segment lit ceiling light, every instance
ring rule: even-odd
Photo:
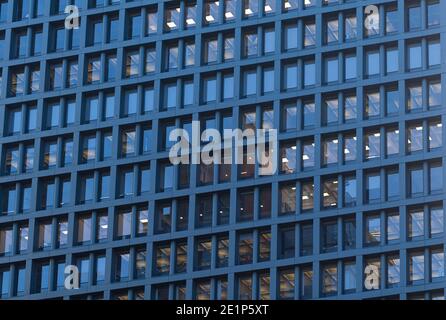
[[[380,137],[380,133],[376,133],[375,132],[374,137]]]
[[[302,196],[302,200],[309,200],[309,197],[307,195],[303,195],[305,196]]]
[[[271,12],[272,10],[271,6],[267,4],[266,6],[265,4],[265,9],[264,7],[265,12]]]
[[[328,197],[330,195],[326,192],[324,192],[323,195],[324,197]]]
[[[176,26],[175,22],[171,21],[169,21],[168,23],[167,21],[167,26],[171,29],[175,28]]]
[[[287,0],[284,4],[285,9],[287,9],[291,8],[291,5]]]
[[[309,160],[310,159],[308,155],[304,154],[303,156],[303,160]]]
[[[290,161],[286,158],[282,158],[282,163],[287,163]]]
[[[296,146],[292,146],[291,148],[292,150],[296,150],[298,148]]]
[[[148,219],[146,218],[142,219],[139,221],[144,224],[148,223]]]
[[[344,152],[345,154],[349,154],[351,152],[346,148],[345,147]]]
[[[422,127],[418,126],[420,127],[416,127],[417,132],[418,131],[421,131],[422,129]]]
[[[191,18],[188,18],[186,21],[187,24],[190,25],[194,25],[195,24],[195,20]]]
[[[180,7],[179,7],[175,9],[178,13],[181,11]]]
[[[248,9],[245,9],[245,13],[246,15],[250,15],[254,13],[253,12],[250,8],[246,8]]]
[[[207,15],[206,17],[206,21],[209,22],[213,22],[215,20],[213,16],[211,15]]]
[[[234,17],[233,13],[229,11],[225,13],[225,17],[228,19],[230,19]]]
[[[108,225],[101,225],[100,227],[103,229],[108,229]]]

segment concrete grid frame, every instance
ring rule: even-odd
[[[445,117],[445,78],[446,26],[438,13],[446,11],[446,0],[361,0],[241,0],[197,1],[126,0],[0,0],[0,65],[1,85],[0,108],[0,286],[2,299],[424,299],[445,298],[444,254],[445,156],[443,121]],[[258,176],[258,166],[170,166],[166,136],[173,127],[187,128],[194,119],[210,129],[277,127],[279,144],[276,154],[280,171],[270,176]],[[80,290],[64,289],[64,267],[76,264],[81,274]],[[66,5],[77,5],[80,10],[80,30],[64,29]],[[367,290],[366,266],[376,266],[378,290]],[[368,6],[378,9],[380,19],[376,28],[365,28]]]

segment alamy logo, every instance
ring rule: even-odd
[[[379,270],[377,266],[375,265],[367,265],[364,271],[365,275],[364,285],[367,290],[378,290],[379,288]]]
[[[259,175],[273,175],[277,169],[277,158],[275,154],[277,149],[277,130],[273,129],[247,129],[243,130],[239,129],[225,129],[222,136],[221,132],[215,129],[210,129],[200,130],[200,121],[193,121],[191,133],[184,129],[175,129],[170,132],[168,139],[172,142],[176,142],[171,148],[169,154],[170,162],[175,165],[182,164],[203,164],[207,165],[216,164],[247,164],[253,165],[258,164],[259,168]]]
[[[379,30],[380,19],[379,10],[377,6],[375,5],[369,5],[365,7],[365,9],[364,14],[365,12],[364,26],[367,30],[371,31],[372,30]]]
[[[80,25],[80,18],[79,9],[77,6],[73,5],[69,5],[65,7],[65,11],[64,12],[69,15],[65,18],[65,28],[70,30],[73,29],[79,29]]]
[[[69,290],[78,289],[79,289],[80,285],[80,283],[79,270],[77,266],[73,265],[69,265],[65,268],[64,272],[66,276],[65,278],[64,285],[65,289]]]

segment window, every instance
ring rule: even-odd
[[[399,239],[400,237],[400,218],[398,213],[395,214],[393,213],[386,215],[387,222],[386,220],[386,226],[387,230],[386,234],[387,238],[387,241],[394,241]]]
[[[398,20],[399,22],[398,15],[398,11],[396,6],[390,6],[386,8],[385,13],[385,21],[386,33],[389,34],[394,33],[398,31]]]
[[[352,55],[347,55],[345,58],[345,80],[349,80],[356,79],[357,75],[357,62],[356,55],[354,55],[350,54]]]
[[[82,215],[78,217],[77,230],[77,241],[79,244],[83,244],[88,243],[92,240],[91,236],[92,228],[92,224],[91,215]]]
[[[291,23],[284,26],[285,38],[285,50],[295,49],[298,48],[297,38],[298,32],[297,24],[295,23]]]
[[[381,140],[381,136],[380,132],[372,132],[365,135],[365,155],[366,159],[370,159],[379,158],[381,155],[380,150]]]
[[[411,167],[413,168],[409,168],[409,182],[410,182],[409,186],[410,188],[409,193],[411,197],[422,195],[424,192],[424,184],[423,179],[424,175],[423,173],[423,169],[419,167]]]
[[[435,1],[429,1],[427,4],[427,24],[429,28],[431,27],[438,26],[440,23],[440,3],[441,2],[433,0]]]
[[[295,256],[295,229],[293,228],[284,228],[280,230],[279,229],[279,234],[280,248],[279,257],[283,259],[290,258]]]
[[[366,232],[366,239],[365,239],[367,244],[372,245],[380,243],[381,239],[381,220],[379,216],[369,216],[365,218]]]
[[[279,214],[282,215],[294,213],[296,209],[296,187],[287,185],[280,187],[280,210]]]
[[[387,283],[388,287],[391,287],[396,285],[400,283],[401,278],[400,271],[400,260],[399,256],[389,256],[387,259]]]
[[[413,111],[422,109],[422,90],[421,85],[410,85],[408,88],[407,107],[409,111]]]
[[[322,195],[323,201],[323,207],[326,208],[332,208],[337,207],[338,203],[338,181],[334,179],[332,181],[331,179],[323,182],[323,191]]]
[[[366,176],[366,200],[370,202],[378,201],[381,200],[381,179],[379,174],[371,173]]]
[[[279,298],[285,300],[287,300],[294,299],[295,295],[294,291],[295,289],[295,279],[294,270],[281,270],[279,276]]]
[[[305,23],[304,28],[304,47],[310,47],[316,45],[316,24],[314,23]]]
[[[410,70],[419,69],[422,67],[422,50],[421,43],[414,43],[408,45],[408,49],[409,61],[408,67]]]
[[[322,267],[322,293],[324,296],[337,295],[338,277],[337,266],[334,264],[329,264],[331,265],[326,265]]]
[[[430,192],[433,193],[437,192],[441,192],[443,188],[443,168],[441,164],[442,163],[431,163],[429,169],[429,170]]]
[[[344,289],[343,287],[344,292],[353,292],[356,288],[356,266],[355,262],[348,262],[344,263],[344,276],[343,274],[344,280]]]
[[[122,239],[129,238],[131,234],[132,216],[132,210],[130,209],[123,209],[118,213],[117,218],[117,237],[118,239]]]
[[[297,64],[288,64],[290,65],[286,65],[284,70],[285,76],[285,88],[286,90],[290,89],[297,88]]]
[[[255,95],[257,92],[257,75],[256,70],[248,70],[250,71],[245,71],[244,76],[244,92],[245,96]]]
[[[354,177],[346,177],[344,180],[344,205],[347,206],[354,206],[356,203],[357,187],[356,178]]]
[[[310,141],[303,143],[302,154],[302,167],[305,169],[313,168],[315,163],[314,144],[314,142],[308,142]]]
[[[413,124],[408,127],[408,134],[407,132],[408,140],[407,142],[408,146],[408,152],[412,152],[421,151],[423,148],[423,125],[421,124]]]
[[[338,161],[338,145],[339,143],[337,138],[329,138],[324,141],[323,146],[323,161],[324,165],[328,165],[337,163]]]
[[[304,64],[304,85],[305,87],[312,86],[316,84],[316,66],[314,61],[312,60],[310,61],[305,61]]]
[[[381,109],[381,97],[379,92],[372,91],[366,93],[365,108],[365,115],[368,117],[376,117],[380,115]]]
[[[399,53],[397,48],[386,48],[386,72],[387,74],[391,73],[396,72],[399,70]]]
[[[249,264],[253,262],[253,238],[252,234],[248,233],[244,233],[246,234],[241,234],[239,235],[238,248],[238,264]]]
[[[439,65],[441,63],[440,60],[440,42],[437,40],[432,40],[428,42],[428,63],[429,67],[431,67]]]
[[[391,87],[386,90],[386,111],[387,115],[390,115],[397,114],[399,110],[399,93],[397,88]]]
[[[369,51],[371,52],[367,52],[366,57],[367,55],[366,66],[367,70],[366,74],[369,76],[379,75],[380,71],[380,56],[379,51]]]
[[[326,58],[325,68],[326,72],[326,81],[327,83],[336,82],[339,80],[339,66],[338,57],[336,56],[334,57],[330,57]]]
[[[343,235],[343,249],[345,250],[354,249],[356,246],[356,224],[354,218],[347,218],[343,220],[343,231],[342,229]]]
[[[413,4],[408,7],[408,28],[409,30],[413,30],[420,29],[421,27],[421,15],[422,15],[421,11],[421,7],[419,3],[420,2],[414,2]]]
[[[409,254],[409,279],[410,283],[419,282],[420,282],[425,279],[424,272],[425,274],[424,261],[424,254],[421,252],[415,252]]]
[[[409,236],[412,240],[412,238],[420,237],[424,235],[424,212],[421,210],[413,210],[409,212],[409,221],[408,225],[409,231]]]
[[[399,198],[400,194],[399,189],[399,182],[400,180],[398,171],[392,171],[394,170],[387,172],[387,180],[386,184],[387,192],[387,200],[390,200]]]
[[[438,280],[436,279],[440,278],[444,277],[444,253],[442,249],[441,247],[441,249],[437,249],[431,250],[431,276],[433,281]]]
[[[441,105],[441,86],[440,82],[434,81],[432,81],[428,83],[428,103],[429,107],[436,107]]]
[[[326,222],[323,222],[321,226],[321,233],[322,241],[321,246],[322,252],[333,252],[337,251],[338,243],[338,226],[337,221],[330,221]]]
[[[244,39],[244,55],[245,57],[249,57],[258,55],[258,37],[257,32],[250,32],[245,34]]]
[[[344,29],[345,35],[345,40],[352,40],[356,38],[357,36],[358,30],[357,23],[357,19],[355,15],[350,15],[345,18],[345,25]]]
[[[326,29],[326,42],[329,43],[337,42],[339,39],[339,26],[338,19],[336,18],[327,20]]]

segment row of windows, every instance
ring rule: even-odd
[[[42,82],[41,74],[39,65],[28,65],[16,66],[10,69],[9,82],[9,96],[35,93],[41,90],[42,83],[45,83],[46,90],[53,90],[74,87],[81,83],[88,84],[115,80],[118,75],[117,59],[116,54],[112,51],[102,54],[92,55],[87,58],[84,82],[79,77],[79,67],[76,58],[68,58],[61,61],[49,62],[47,78]],[[356,80],[359,76],[357,58],[355,50],[327,54],[322,57],[324,67],[317,71],[314,56],[300,58],[296,61],[288,59],[282,62],[282,76],[281,85],[282,90],[311,87],[321,82],[329,84],[342,81]],[[399,70],[400,60],[399,56],[400,52],[396,44],[389,44],[385,46],[365,48],[364,59],[364,73],[366,77],[371,77],[386,74],[390,74]],[[411,40],[407,45],[407,69],[411,71],[440,65],[440,47],[438,39],[422,40],[417,41]],[[266,63],[260,69],[247,66],[243,68],[240,94],[244,96],[272,92],[277,87],[274,82],[274,64]],[[134,77],[140,75],[154,73],[157,69],[157,56],[155,47],[150,46],[126,50],[125,60],[124,77]],[[179,65],[195,65],[195,47],[193,42],[186,42],[182,44],[183,59],[180,59],[178,46],[169,45],[166,49],[165,64],[168,69],[178,68]],[[217,84],[217,73],[202,74],[202,89],[203,95],[200,99],[201,103],[205,103],[216,100]],[[220,100],[234,98],[234,73],[228,70],[224,72],[221,86],[224,93]],[[219,53],[217,40],[205,41],[205,62],[216,61]],[[223,56],[230,58],[234,57],[233,46],[227,43],[231,38],[226,38]],[[191,85],[191,94],[185,87],[185,92],[190,96],[189,101],[193,104],[193,78],[189,77]],[[164,105],[168,108],[176,106],[167,100]],[[261,88],[257,88],[257,76],[261,80]],[[168,100],[170,92],[165,94]],[[275,48],[270,48],[273,53]],[[320,72],[322,77],[316,73]],[[169,87],[168,82],[165,86]]]
[[[114,174],[116,178],[111,179],[111,169],[107,168],[80,172],[77,176],[75,202],[79,204],[118,198],[138,196],[150,192],[165,192],[174,189],[188,188],[191,183],[203,186],[217,182],[222,183],[231,181],[231,164],[213,165],[202,164],[198,166],[196,178],[191,177],[191,165],[183,164],[176,167],[164,160],[159,160],[152,163],[138,163],[118,166]],[[44,178],[39,178],[37,186],[39,200],[36,207],[31,197],[32,183],[25,181],[2,185],[3,194],[2,213],[11,213],[65,206],[73,203],[73,195],[71,191],[72,181],[69,174]],[[370,168],[364,172],[364,187],[357,189],[356,184],[355,173],[342,175],[349,185],[348,191],[349,205],[355,205],[357,194],[365,194],[364,203],[382,200],[381,190],[387,190],[386,200],[400,198],[405,192],[398,187],[400,176],[398,167],[389,166],[388,168]],[[443,189],[442,172],[442,161],[432,160],[428,162],[415,162],[406,164],[407,195],[411,197],[439,192]],[[285,174],[297,173],[299,168],[305,170],[316,167],[314,142],[306,141],[298,150],[296,144],[291,142],[281,145],[280,171]],[[329,138],[323,141],[322,164],[329,166],[338,164],[340,159],[346,162],[354,160],[357,153],[355,135],[341,136],[343,148],[339,145],[339,137]],[[33,168],[34,147],[21,145],[17,149],[8,149],[5,156],[6,172],[10,174],[19,172],[19,168],[26,172]],[[58,163],[69,164],[72,159],[72,141],[68,139],[46,145],[42,165],[46,168],[52,168]],[[332,174],[321,177],[320,187],[324,190],[323,207],[337,206],[338,200],[329,200],[338,194],[338,177]],[[365,154],[369,160],[380,156],[380,131],[375,131],[366,137]],[[414,152],[423,150],[423,128],[416,125],[408,129],[408,138],[410,150]],[[256,174],[255,164],[242,164],[237,166],[238,179],[253,178]],[[398,148],[396,129],[387,131],[387,155],[397,154]],[[96,158],[95,140],[97,136],[93,136],[93,141],[85,145],[90,148],[83,149],[82,156],[86,161]],[[283,194],[290,193],[287,197],[293,204],[284,205],[295,207],[295,185],[284,181]],[[311,197],[305,196],[312,208],[314,182],[301,180],[299,184],[305,185],[306,193],[311,193]],[[430,141],[431,145],[442,141],[437,131],[439,123],[433,123]],[[128,131],[123,134],[124,151],[134,151],[134,146],[129,145]],[[392,188],[382,187],[381,180],[386,185],[392,185]],[[19,153],[24,156],[20,162]],[[64,147],[58,150],[58,145]],[[157,167],[154,171],[151,165]],[[116,182],[116,189],[112,186]],[[324,205],[327,200],[330,204]]]
[[[203,13],[197,12],[197,5],[195,1],[189,2],[171,2],[164,5],[164,19],[161,25],[165,32],[195,28],[201,18],[200,26],[212,25],[227,22],[231,22],[238,18],[237,7],[239,2],[235,0],[218,0],[216,1],[203,1]],[[157,5],[135,9],[129,9],[126,18],[128,25],[127,37],[131,39],[156,33],[158,29],[159,21],[162,14],[158,13]],[[47,8],[43,0],[15,0],[13,8],[13,17],[14,21],[30,18],[34,18],[46,15],[49,8],[52,14],[63,14],[67,5],[73,4],[82,10],[82,1],[53,0]],[[426,17],[425,28],[439,25],[440,16],[439,12],[440,8],[439,1],[413,1],[406,6],[406,31],[422,29],[422,15]],[[382,23],[374,21],[365,26],[364,31],[365,36],[380,35],[380,29],[384,29],[387,34],[398,30],[398,11],[397,2],[379,6],[377,13],[382,14],[385,18]],[[241,14],[243,18],[259,17],[276,13],[276,0],[242,0],[241,4],[243,10]],[[349,36],[356,35],[357,29],[356,12],[350,12],[345,21],[345,28]],[[338,24],[336,16],[330,13],[326,29],[328,39],[337,35]],[[100,16],[91,16],[90,28],[94,31],[95,39],[101,37],[95,33],[104,33],[103,22]],[[118,4],[125,1],[115,0],[109,1],[88,1],[88,8],[96,8]],[[284,12],[297,9],[301,6],[298,0],[283,0],[281,5]],[[8,18],[8,1],[2,1],[0,8],[0,22],[6,22]],[[304,1],[304,8],[311,8],[318,4],[317,0]],[[115,30],[112,25],[118,21],[118,16],[111,16],[110,29]],[[321,4],[338,4],[337,0],[323,0]]]
[[[292,140],[280,141],[280,150],[281,170],[285,173],[291,173],[296,172],[300,161],[303,170],[320,166],[315,156],[317,151],[322,155],[320,165],[324,166],[338,163],[342,159],[344,163],[357,160],[360,150],[363,149],[363,160],[371,160],[400,154],[400,129],[406,132],[405,153],[412,154],[422,151],[432,151],[442,146],[442,121],[434,117],[422,120],[407,121],[405,129],[399,128],[397,124],[390,124],[384,127],[365,128],[363,133],[362,148],[358,140],[356,131],[346,131],[341,133],[321,135],[320,142],[315,143],[315,136],[303,137],[298,140]],[[36,152],[32,141],[15,144],[4,145],[3,174],[10,175],[33,171],[35,162],[39,163],[39,170],[68,166],[74,163],[86,163],[96,161],[104,161],[112,158],[113,140],[113,133],[111,129],[81,133],[78,145],[79,149],[79,160],[74,159],[74,142],[71,134],[53,138],[46,138],[41,140],[40,161],[36,160]],[[122,126],[119,131],[118,158],[127,158],[132,156],[149,154],[156,149],[153,141],[154,135],[150,122],[137,124],[136,126]],[[168,150],[176,141],[169,141],[169,134],[178,127],[175,122],[168,122],[159,126],[160,136],[159,151]],[[256,111],[242,113],[242,129],[256,129]],[[9,119],[12,130],[20,133],[21,124],[21,110],[12,110]],[[59,110],[54,110],[60,106],[56,105],[49,109],[52,113],[49,121],[55,126],[59,123]],[[217,129],[215,118],[207,117],[202,120],[204,130],[212,128]],[[331,118],[337,116],[337,101],[331,100],[326,103],[331,109]],[[179,126],[191,133],[191,121],[183,120]],[[291,106],[286,109],[287,122],[293,121],[293,116],[290,111],[294,111],[295,107]],[[222,118],[222,132],[225,128],[225,123],[229,122],[232,117],[227,115]],[[263,119],[262,127],[272,127],[272,119]],[[273,109],[263,109],[263,116],[270,114]]]
[[[383,254],[358,257],[356,259],[346,258],[341,260],[327,261],[320,262],[320,278],[315,280],[312,265],[301,265],[280,268],[277,272],[277,299],[306,299],[313,298],[313,287],[319,285],[320,297],[335,295],[339,293],[345,294],[352,293],[358,290],[367,291],[372,289],[365,286],[361,287],[360,282],[366,283],[367,275],[362,272],[360,265],[377,269],[377,287],[393,288],[405,283],[413,286],[440,281],[444,278],[444,253],[443,246],[434,246],[425,248],[405,250],[406,261],[401,261],[400,251]],[[105,252],[98,251],[87,255],[76,255],[73,259],[80,271],[80,287],[87,287],[104,283],[107,273],[106,269],[111,268],[114,282],[142,279],[146,277],[147,260],[145,247],[131,247],[113,250],[112,265],[107,266]],[[66,263],[65,256],[33,261],[33,275],[29,289],[33,293],[42,293],[58,290],[62,291],[65,279],[64,271]],[[242,300],[255,299],[270,300],[271,281],[269,270],[260,270],[249,273],[242,273],[236,274],[236,297]],[[1,290],[1,297],[22,296],[27,288],[26,277],[26,265],[22,263],[17,263],[12,267],[0,268]],[[195,299],[227,299],[228,287],[227,279],[222,278],[215,281],[204,279],[195,279]],[[168,299],[169,289],[169,284],[153,286],[156,299]],[[178,282],[174,287],[179,295],[174,295],[173,299],[185,299],[186,286],[184,282]],[[177,248],[177,266],[182,266],[187,259],[184,252]],[[171,255],[165,250],[157,254],[157,264],[163,262],[166,254]],[[407,280],[402,278],[402,268],[406,268]],[[258,280],[257,292],[254,292],[253,282]],[[143,298],[143,292],[138,291],[139,298]],[[436,294],[437,298],[442,298],[442,294]]]
[[[242,30],[243,43],[241,55],[245,57],[250,57],[274,52],[276,32],[273,25],[262,25],[254,29],[249,27]],[[285,21],[283,26],[284,32],[283,49],[288,50],[316,46],[317,39],[316,26],[313,18],[306,18],[305,22]],[[14,29],[12,38],[13,44],[12,58],[19,58],[43,54],[42,43],[42,26],[34,26],[27,29]],[[93,33],[88,33],[87,45],[96,45],[105,42],[119,41],[119,27],[118,15],[115,16],[106,16],[105,22],[100,18],[92,18],[88,27]],[[226,31],[220,40],[217,34],[205,35],[204,40],[203,53],[204,63],[212,63],[217,61],[219,46],[222,46],[224,60],[234,59],[234,32]],[[67,47],[74,49],[79,48],[79,31],[75,30],[71,33],[65,30],[62,25],[58,27],[56,23],[51,29],[48,51],[62,51]],[[326,18],[326,25],[325,42],[330,43],[339,42],[339,29],[338,18],[331,15]],[[345,13],[345,40],[354,40],[357,36],[357,24],[355,14]],[[171,69],[179,67],[173,60],[178,60],[178,42],[171,42],[166,46],[167,58],[166,68]],[[181,44],[184,45],[185,59],[184,66],[194,65],[194,40],[180,39]],[[128,18],[132,20],[127,38],[139,37],[142,28],[133,24],[133,19],[138,19],[137,23],[141,23],[139,16],[132,16]],[[396,11],[392,11],[391,20],[386,20],[388,25],[386,29],[388,33],[395,32],[397,26]],[[153,12],[148,12],[148,27],[149,33],[153,33],[157,27]],[[103,27],[104,23],[108,23],[108,31],[105,37]],[[374,25],[372,29],[365,29],[374,34],[379,34]],[[431,21],[431,25],[438,25],[439,20]],[[299,27],[304,31],[302,35],[298,33]],[[0,38],[4,43],[4,35],[0,34]],[[261,43],[263,48],[259,51]],[[302,40],[302,44],[297,43]]]
[[[111,217],[106,210],[78,213],[75,218],[76,224],[68,226],[68,215],[50,218],[40,218],[36,223],[34,241],[29,240],[29,226],[27,222],[3,225],[0,229],[0,254],[7,255],[24,252],[30,249],[37,250],[51,250],[72,245],[82,245],[102,242],[111,239],[117,240],[145,236],[153,230],[154,234],[159,234],[177,231],[221,225],[227,225],[230,221],[230,192],[221,192],[214,195],[208,194],[198,195],[195,201],[196,207],[195,213],[190,212],[188,198],[180,198],[169,201],[165,200],[156,202],[155,212],[149,214],[149,206],[145,204],[116,207]],[[368,245],[391,243],[401,238],[399,211],[388,210],[387,213],[373,212],[364,214],[365,237],[364,242]],[[337,251],[339,247],[345,250],[356,248],[356,224],[354,216],[346,218],[326,218],[321,225],[321,252]],[[418,239],[443,233],[443,210],[441,205],[424,206],[414,205],[408,209],[407,239]],[[237,199],[238,204],[236,221],[243,222],[261,219],[271,218],[271,189],[263,187],[255,190],[241,190]],[[307,223],[303,223],[299,229],[284,227],[281,233],[283,237],[279,244],[279,258],[295,257],[297,247],[301,256],[313,254],[313,229],[311,220]],[[261,232],[242,236],[252,243],[256,239],[264,245],[264,252],[258,257],[258,261],[269,260],[269,243],[271,236],[265,230]],[[295,211],[296,201],[289,194],[295,190],[283,188],[281,192],[280,215],[289,215]],[[356,197],[354,187],[356,183],[351,177],[345,181],[346,204],[352,204]],[[332,189],[328,189],[324,184],[324,205],[331,207],[336,204],[337,196]],[[307,216],[312,207],[308,194],[308,190],[302,189],[302,212]],[[252,263],[252,252],[245,260],[239,251],[239,264]],[[379,197],[379,185],[377,189],[369,190],[370,196]],[[296,231],[301,235],[298,246],[295,243]],[[253,201],[260,198],[260,204],[256,206]],[[111,221],[114,227],[109,231]],[[191,225],[191,219],[195,225]]]

